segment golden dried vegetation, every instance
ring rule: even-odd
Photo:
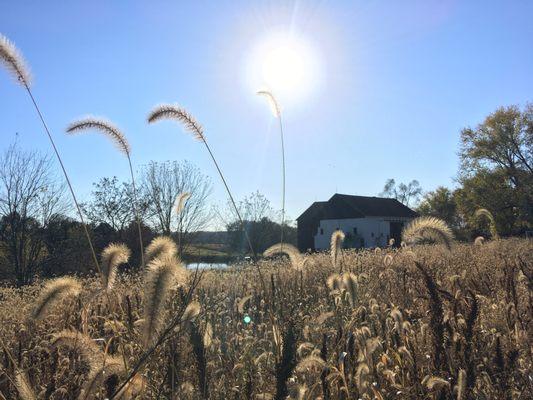
[[[427,398],[494,399],[527,397],[531,367],[531,301],[533,280],[533,242],[516,239],[486,241],[483,246],[454,243],[449,252],[440,244],[419,244],[406,249],[386,248],[380,252],[347,250],[333,246],[343,267],[343,272],[327,252],[307,256],[303,268],[291,267],[303,257],[285,244],[282,251],[292,257],[260,260],[258,266],[271,283],[265,287],[260,283],[256,266],[239,265],[223,270],[185,271],[171,252],[158,252],[143,272],[117,274],[111,303],[98,294],[102,285],[98,278],[63,279],[19,289],[0,289],[0,332],[5,355],[1,360],[0,391],[5,398],[52,398],[56,399],[153,398],[195,399],[199,398],[348,399]],[[39,316],[40,322],[28,327],[26,315]],[[438,234],[441,241],[446,244],[447,237]],[[269,254],[282,249],[274,247]]]

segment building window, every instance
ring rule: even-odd
[[[353,229],[353,232],[356,236],[357,234],[357,229],[355,226]]]
[[[372,231],[371,235],[372,239],[374,237],[374,233]]]
[[[320,229],[320,234],[323,235],[324,231],[323,233],[323,228]]]

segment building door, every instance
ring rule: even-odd
[[[390,222],[390,238],[393,238],[395,242],[394,247],[399,247],[401,243],[401,233],[404,225],[403,222]]]

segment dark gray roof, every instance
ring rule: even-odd
[[[316,217],[323,219],[334,219],[359,218],[375,216],[390,217],[404,217],[413,218],[417,216],[417,213],[401,203],[397,199],[339,194],[335,194],[326,202],[315,202],[296,219],[298,220]]]

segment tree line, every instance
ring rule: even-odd
[[[49,156],[33,151],[25,151],[15,143],[7,148],[0,158],[0,279],[14,280],[18,285],[30,284],[37,275],[46,277],[74,272],[85,273],[92,267],[90,250],[86,245],[83,227],[77,219],[73,218],[62,180],[55,173],[55,168]],[[145,245],[157,235],[171,236],[178,246],[179,255],[185,255],[200,231],[212,227],[214,220],[223,216],[223,226],[229,231],[225,250],[231,253],[245,253],[246,249],[241,244],[242,230],[231,210],[215,209],[210,205],[209,199],[212,192],[211,179],[188,161],[168,161],[164,162],[151,162],[140,169],[137,207],[142,217],[141,229]],[[122,182],[116,177],[105,177],[94,183],[90,200],[80,205],[89,223],[89,230],[96,250],[99,254],[108,243],[117,242],[125,243],[133,252],[128,267],[135,268],[141,264],[137,227],[135,221],[133,188],[130,182]],[[268,200],[262,194],[254,193],[239,203],[247,226],[258,251],[279,241],[280,225],[272,220],[276,217]],[[175,199],[182,193],[188,193],[186,201],[179,213],[175,211]]]
[[[397,184],[393,179],[388,180],[381,195],[396,198],[408,206],[410,202],[418,203],[416,210],[422,215],[434,216],[442,219],[453,229],[458,239],[469,240],[480,235],[490,237],[489,221],[475,217],[476,210],[483,208],[489,210],[494,217],[498,232],[503,236],[533,234],[533,104],[527,104],[522,110],[518,106],[500,107],[475,128],[466,128],[461,131],[461,139],[459,152],[460,168],[456,178],[457,188],[438,187],[422,196],[422,190],[416,179],[407,184]]]

